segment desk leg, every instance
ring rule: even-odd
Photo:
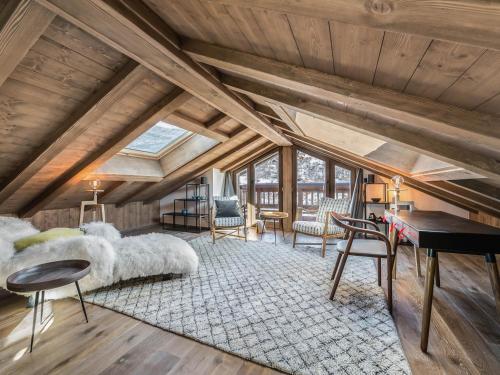
[[[420,345],[422,352],[426,353],[428,344],[430,324],[432,306],[433,292],[434,281],[437,261],[437,252],[433,249],[427,249],[427,265],[425,281],[424,300],[422,320],[421,335],[421,343]]]
[[[496,304],[496,308],[499,315],[500,315],[500,280],[498,268],[496,261],[495,253],[490,253],[485,255],[485,258],[491,284],[493,291]]]

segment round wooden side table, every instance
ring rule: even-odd
[[[7,289],[14,292],[24,293],[31,292],[36,292],[35,297],[32,332],[30,346],[30,351],[32,353],[36,323],[37,310],[40,294],[42,295],[40,320],[43,321],[43,306],[46,290],[57,288],[70,284],[74,282],[79,296],[86,323],[88,320],[78,281],[90,272],[90,262],[79,259],[67,260],[51,262],[38,265],[23,269],[10,275],[7,279]]]
[[[276,211],[265,211],[260,213],[260,216],[264,223],[263,222],[264,228],[267,220],[273,220],[274,239],[274,243],[276,246],[276,220],[280,223],[284,241],[285,239],[284,227],[283,220],[287,218],[288,218],[288,213],[284,212]],[[261,238],[262,240],[264,230],[261,234]]]

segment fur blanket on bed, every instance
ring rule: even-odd
[[[110,285],[119,281],[133,278],[163,274],[185,274],[195,272],[198,267],[198,257],[193,249],[186,241],[171,235],[157,233],[121,238],[120,234],[111,224],[93,223],[84,226],[85,236],[58,239],[31,246],[19,252],[14,249],[13,243],[16,239],[39,232],[28,223],[15,218],[0,218],[0,286],[6,289],[6,280],[9,275],[23,268],[46,262],[69,259],[84,259],[91,262],[91,273],[80,281],[80,286],[83,292]],[[46,299],[56,299],[76,295],[76,290],[73,284],[46,292]]]

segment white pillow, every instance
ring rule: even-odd
[[[81,228],[87,235],[93,235],[97,236],[102,237],[109,241],[115,241],[121,239],[121,235],[119,231],[111,224],[102,222],[93,222],[82,225]]]
[[[40,232],[29,222],[15,217],[0,216],[0,238],[4,240],[13,242],[21,238],[29,236]]]

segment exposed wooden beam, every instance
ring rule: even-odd
[[[205,125],[207,129],[214,130],[218,129],[221,126],[232,120],[230,117],[222,113],[220,113],[213,118],[208,121]]]
[[[459,194],[449,191],[447,186],[445,187],[436,186],[427,182],[417,180],[413,178],[406,172],[390,167],[323,142],[309,137],[304,137],[285,129],[284,132],[288,133],[295,144],[305,147],[334,158],[345,163],[359,168],[363,168],[387,178],[391,178],[397,174],[402,175],[405,179],[405,184],[411,187],[456,206],[473,212],[484,211],[497,216],[500,215],[500,207],[497,203],[493,201],[493,205],[489,204],[485,204],[475,196],[474,197],[468,196],[463,190]]]
[[[190,94],[180,89],[176,88],[162,99],[146,111],[130,124],[119,134],[98,150],[83,160],[65,173],[55,181],[51,185],[18,212],[20,217],[30,217],[53,201],[61,194],[69,189],[95,170],[140,135],[173,112],[193,97]]]
[[[423,1],[417,0],[403,1],[381,0],[374,1],[358,0],[301,0],[297,1],[281,0],[201,0],[250,8],[275,11],[282,13],[290,13],[369,27],[396,32],[402,32],[437,39],[480,46],[500,50],[500,3],[496,1],[464,0],[458,1]]]
[[[4,83],[20,62],[50,24],[54,18],[55,14],[36,3],[30,0],[9,0],[0,14],[0,86]]]
[[[172,124],[195,133],[223,142],[230,138],[228,135],[221,131],[215,130],[210,129],[200,122],[190,117],[179,112],[175,112],[168,116],[168,121]]]
[[[0,187],[0,203],[4,202],[6,199],[20,188],[44,166],[61,152],[72,142],[79,136],[92,126],[112,105],[120,100],[134,87],[151,73],[146,69],[131,60],[108,82],[100,89],[91,95],[87,102],[77,108],[55,131],[51,133],[48,139],[36,150],[29,157]]]
[[[106,204],[107,203],[111,203],[112,199],[110,199],[110,196],[128,188],[133,182],[129,181],[117,181],[112,183],[109,187],[104,190],[104,192],[99,195],[99,202],[102,203]]]
[[[431,129],[437,133],[446,134],[452,140],[463,140],[479,145],[486,145],[500,150],[500,127],[496,126],[500,117],[467,110],[444,104],[425,98],[418,97],[387,89],[380,88],[364,83],[329,74],[226,48],[194,40],[187,39],[183,45],[183,49],[197,60],[253,80],[258,80],[267,85],[275,85],[299,94],[330,102],[336,108],[360,114],[366,117],[385,119],[401,124],[424,130]]]
[[[260,83],[230,76],[223,76],[222,80],[230,88],[240,92],[282,105],[292,109],[329,122],[408,148],[446,162],[494,179],[500,179],[500,161],[499,148],[487,151],[480,149],[476,143],[469,143],[462,141],[458,143],[452,142],[449,138],[431,130],[418,129],[410,126],[406,126],[381,119],[371,118],[358,114],[346,112],[333,107],[328,102],[312,97],[303,96],[286,90],[264,85]]]
[[[267,142],[262,145],[256,150],[252,150],[246,154],[240,157],[236,160],[226,164],[221,168],[221,171],[225,172],[225,171],[237,169],[243,166],[253,160],[259,158],[264,154],[276,147],[274,144]]]
[[[125,9],[117,1],[85,0],[36,0],[52,11],[112,47],[137,61],[160,76],[174,83],[231,117],[279,145],[290,145],[289,140],[285,137],[268,121],[242,101],[218,80],[173,44],[167,38],[158,28],[152,28],[147,20],[150,15],[143,13],[131,12],[129,8]]]
[[[232,155],[237,151],[240,152],[245,149],[250,148],[257,142],[261,141],[262,137],[260,136],[256,136],[236,146],[230,150],[216,157],[200,167],[192,171],[182,173],[182,169],[178,170],[180,171],[179,175],[174,178],[169,178],[164,180],[158,193],[144,201],[146,203],[160,199],[177,190],[189,181],[200,176],[216,164]],[[189,162],[186,166],[189,166]]]
[[[89,181],[93,180],[98,179],[102,181],[120,181],[141,182],[158,182],[162,180],[161,176],[132,175],[128,174],[121,174],[99,173],[91,173],[84,178],[84,180]]]
[[[481,180],[471,179],[465,180],[454,180],[449,182],[474,192],[482,194],[500,201],[500,187],[491,184],[487,181],[485,182]]]
[[[290,115],[289,111],[288,111],[281,106],[276,104],[270,103],[270,107],[289,128],[296,133],[304,135],[304,133],[301,128],[297,125],[294,118]]]
[[[273,120],[279,121],[282,122],[283,120],[279,117],[277,113],[270,108],[269,106],[257,103],[255,105],[255,110],[262,114],[263,115]]]

